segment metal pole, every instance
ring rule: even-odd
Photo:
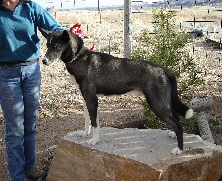
[[[131,0],[124,0],[124,56],[125,58],[129,58],[131,54],[132,48],[132,18],[131,20],[132,11]]]

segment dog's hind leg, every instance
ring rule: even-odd
[[[159,117],[161,121],[162,121],[166,123],[171,126],[171,127],[175,133],[177,138],[178,146],[171,151],[171,153],[177,155],[182,153],[183,151],[183,131],[182,127],[180,123],[173,115],[171,115],[173,114],[168,112],[165,118]],[[156,114],[157,116],[159,115],[157,114]]]
[[[175,135],[177,138],[178,143],[178,147],[174,148],[171,152],[172,154],[177,155],[182,153],[183,149],[183,129],[181,125],[179,119],[179,115],[178,117],[177,113],[173,112],[175,111],[171,109],[171,111],[173,115],[172,119],[175,124],[177,125],[176,130],[171,124],[171,126],[173,129],[175,133]]]
[[[179,121],[179,117],[176,114],[172,113],[174,111],[166,110],[164,112],[165,115],[160,114],[155,111],[153,111],[161,121],[166,123],[166,124],[170,125],[173,130],[175,133],[177,138],[178,146],[171,151],[171,153],[177,155],[182,153],[183,149],[183,130],[181,125]]]
[[[158,94],[158,91],[157,90],[154,94],[150,95],[146,93],[143,94],[145,95],[147,101],[150,106],[151,109],[154,113],[161,121],[166,123],[167,124],[172,128],[176,135],[177,136],[178,146],[177,148],[173,149],[172,154],[181,154],[183,149],[183,134],[182,127],[180,124],[178,115],[175,113],[174,112],[171,107],[170,95],[168,91],[165,91],[165,93],[163,89],[163,91],[159,91],[162,94]],[[165,95],[164,99],[163,96],[163,95]]]

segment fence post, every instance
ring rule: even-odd
[[[132,22],[131,18],[132,12],[131,0],[124,0],[124,56],[125,58],[129,58],[132,50]]]

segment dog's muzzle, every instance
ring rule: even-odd
[[[44,65],[50,65],[48,58],[44,57],[44,59],[42,61]]]

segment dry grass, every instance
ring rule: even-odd
[[[47,155],[45,155],[46,150],[51,146],[57,144],[60,139],[69,132],[78,129],[83,129],[83,114],[81,98],[79,94],[71,82],[62,62],[58,62],[52,67],[41,65],[42,76],[41,97],[40,119],[38,124],[37,141],[37,162],[39,166],[47,168]],[[78,21],[82,24],[82,28],[95,40],[95,51],[111,52],[111,54],[121,57],[123,56],[123,26],[124,22],[123,11],[102,11],[100,15],[97,11],[70,11],[66,12],[57,12],[56,18],[63,25],[69,27]],[[214,108],[210,109],[209,111],[213,117],[221,122],[222,120],[222,110],[221,106],[222,98],[222,93],[221,66],[218,59],[221,58],[221,51],[217,51],[210,48],[208,49],[195,47],[195,54],[192,54],[192,43],[189,47],[191,54],[199,64],[197,69],[201,72],[200,76],[206,81],[206,84],[201,86],[197,89],[193,90],[192,95],[200,97],[211,95],[217,100]],[[103,126],[112,126],[134,119],[139,119],[135,115],[140,115],[142,108],[138,103],[138,99],[127,96],[122,96],[117,98],[115,97],[100,99],[99,108],[101,115],[101,122]],[[219,32],[214,37],[218,42],[222,34],[219,23],[222,13],[217,11],[212,6],[208,15],[208,7],[199,7],[195,9],[195,15],[197,20],[215,20],[215,23],[203,23],[198,24],[205,27],[207,24],[210,29],[217,25]],[[137,46],[139,42],[137,38],[141,30],[145,28],[152,31],[152,12],[147,10],[145,14],[132,14],[133,32],[133,47]],[[4,138],[4,123],[1,118],[0,125],[0,163],[2,163],[0,169],[0,180],[9,181],[6,164]],[[177,12],[176,18],[178,25],[183,22],[189,20],[193,20],[194,12],[193,8],[184,8]],[[221,134],[214,133],[218,143],[222,143]],[[42,53],[44,56],[45,50],[45,41],[42,37]],[[193,42],[202,41],[202,39]],[[2,113],[0,116],[2,119]]]

